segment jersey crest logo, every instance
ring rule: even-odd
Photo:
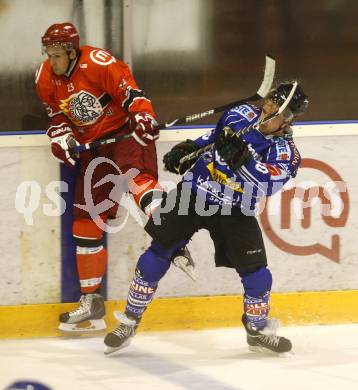
[[[75,124],[79,126],[87,125],[92,124],[102,115],[103,111],[101,104],[97,98],[89,92],[81,90],[81,91],[77,93],[72,95],[67,99],[61,101],[60,107],[63,113]]]
[[[91,51],[90,56],[91,60],[97,64],[105,66],[110,64],[116,62],[116,59],[109,53],[103,50],[97,49]]]

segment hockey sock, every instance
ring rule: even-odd
[[[101,285],[102,279],[106,269],[107,259],[107,251],[103,244],[102,234],[103,234],[102,230],[98,227],[94,221],[84,219],[74,220],[73,229],[73,235],[76,246],[76,253],[77,265],[81,290],[81,294],[89,294],[93,293],[99,289]]]
[[[139,320],[142,315],[153,298],[159,282],[169,268],[171,263],[171,258],[174,251],[181,247],[182,243],[179,243],[172,248],[167,250],[154,241],[153,240],[151,245],[141,256],[138,261],[135,273],[129,290],[125,312],[126,314]]]
[[[142,273],[138,267],[137,267],[132,281],[130,287],[127,298],[127,302],[125,312],[125,314],[136,319],[138,323],[139,320],[148,306],[152,300],[157,289],[158,282],[149,282],[145,280]]]
[[[270,300],[270,292],[272,284],[272,276],[270,271],[265,267],[263,267],[253,272],[240,273],[240,274],[244,289],[244,311],[245,319],[251,326],[255,330],[260,330],[264,328],[266,324],[270,308],[269,302]]]
[[[76,249],[77,266],[79,274],[81,291],[83,293],[93,293],[100,288],[101,282],[106,269],[107,257],[107,252],[105,248],[101,245],[94,248],[89,248],[77,246]]]

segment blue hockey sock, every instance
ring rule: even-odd
[[[265,266],[256,271],[248,273],[240,273],[241,278],[244,288],[244,309],[245,321],[251,325],[252,329],[256,330],[260,330],[264,328],[266,324],[270,308],[270,292],[272,284],[272,276],[270,271]]]
[[[127,298],[127,302],[125,312],[126,314],[139,320],[143,314],[149,304],[152,300],[157,289],[158,282],[148,282],[144,280],[141,272],[137,267],[135,274],[131,283]]]
[[[180,242],[171,249],[167,250],[162,247],[156,242],[152,241],[151,245],[140,257],[138,261],[136,270],[128,294],[125,312],[126,314],[139,320],[152,300],[157,289],[159,281],[165,274],[169,268],[171,263],[171,258],[174,251],[183,246],[183,242]]]
[[[244,293],[244,310],[246,322],[250,322],[252,329],[256,330],[260,330],[264,328],[266,324],[270,308],[269,302],[270,298],[270,291],[267,291],[262,297],[258,298],[249,296]]]

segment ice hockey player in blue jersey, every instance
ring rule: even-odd
[[[294,83],[289,82],[281,84],[266,97],[261,108],[245,103],[225,112],[212,132],[194,141],[187,140],[173,147],[164,157],[163,162],[168,171],[184,175],[176,189],[168,193],[161,205],[153,214],[145,228],[153,239],[149,248],[140,256],[128,294],[125,313],[115,313],[120,325],[105,336],[105,353],[110,353],[127,346],[134,335],[145,310],[153,298],[159,282],[170,267],[172,255],[186,244],[199,229],[207,229],[214,243],[216,266],[234,268],[239,275],[244,289],[242,322],[245,327],[249,348],[253,350],[269,350],[279,353],[290,351],[292,347],[290,340],[276,335],[278,321],[269,317],[272,276],[268,268],[262,234],[256,218],[260,199],[278,192],[290,178],[295,177],[300,163],[300,155],[293,141],[291,125],[294,119],[303,114],[308,104],[308,99],[299,84],[286,109],[280,114],[265,122],[270,115],[276,113],[289,96]],[[212,148],[193,159],[186,159],[199,149],[212,144]]]

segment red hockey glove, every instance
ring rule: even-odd
[[[129,113],[129,126],[133,133],[132,132],[133,137],[137,142],[143,146],[147,146],[149,143],[153,142],[159,138],[159,130],[160,129],[156,128],[157,124],[156,120],[148,113],[137,112]]]
[[[51,150],[54,157],[61,162],[65,163],[68,167],[74,167],[76,163],[75,156],[69,153],[69,149],[80,144],[76,141],[72,130],[67,123],[64,122],[59,125],[55,126],[51,126],[47,131],[47,135],[49,136],[51,143]]]

